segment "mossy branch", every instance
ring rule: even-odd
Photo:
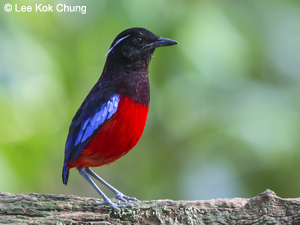
[[[119,212],[107,206],[96,206],[87,198],[71,196],[28,193],[16,195],[8,193],[0,193],[0,224],[101,224],[105,225],[112,224],[288,224],[295,225],[300,224],[300,199],[285,199],[278,197],[272,190],[266,190],[265,192],[251,199],[236,198],[230,199],[218,199],[203,201],[179,201],[165,200],[145,201],[139,202],[132,207],[128,208],[122,208]]]

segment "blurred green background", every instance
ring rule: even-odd
[[[0,191],[13,193],[34,192],[99,197],[92,187],[72,168],[67,188],[62,184],[61,175],[64,153],[64,146],[71,119],[91,88],[100,76],[110,44],[118,33],[129,27],[145,27],[158,35],[176,40],[180,45],[156,50],[150,66],[151,105],[145,132],[138,144],[129,154],[112,164],[94,169],[98,174],[124,193],[142,200],[151,199],[172,199],[195,200],[217,198],[252,197],[269,188],[282,197],[300,197],[300,191],[300,40],[300,1],[252,0],[245,1],[211,0],[202,1],[190,0],[67,0],[0,0]],[[8,3],[21,5],[50,4],[55,6],[60,3],[70,5],[86,5],[86,14],[61,12],[5,12],[3,6]],[[100,186],[109,197],[113,197],[112,193]]]

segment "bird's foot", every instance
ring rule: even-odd
[[[134,206],[132,204],[128,204],[124,205],[125,204],[119,204],[121,203],[120,201],[116,203],[114,203],[108,199],[107,201],[101,202],[97,201],[94,199],[88,199],[94,201],[94,204],[97,205],[108,205],[117,210],[118,211],[120,211],[120,208],[130,207]]]
[[[140,201],[138,199],[131,197],[129,197],[125,195],[120,192],[118,192],[114,198],[118,199],[124,202],[131,201]]]

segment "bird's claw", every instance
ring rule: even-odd
[[[119,194],[118,192],[114,198],[118,199],[124,202],[127,202],[128,200],[131,201],[140,201],[138,199],[131,197],[129,197],[119,192]]]
[[[95,205],[103,205],[108,204],[108,202],[104,202],[106,201],[102,202],[97,201],[94,199],[90,199],[87,201],[93,201]]]
[[[120,211],[120,208],[131,207],[134,205],[132,204],[127,204],[125,205],[121,204],[120,205],[121,201],[119,201],[116,203],[114,203],[111,201],[110,200],[102,202],[97,201],[94,199],[89,199],[89,201],[91,200],[93,201],[95,205],[108,205],[117,210],[118,211]]]

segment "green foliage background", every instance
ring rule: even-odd
[[[157,50],[150,66],[151,104],[145,132],[137,146],[126,156],[110,165],[95,169],[98,174],[126,194],[141,199],[177,199],[192,200],[231,197],[253,197],[268,188],[273,190],[281,197],[300,197],[300,115],[300,1],[254,0],[237,1],[221,0],[143,0],[0,0],[0,191],[14,193],[35,192],[99,197],[90,186],[73,168],[67,188],[62,184],[61,177],[65,141],[70,122],[77,109],[101,73],[109,46],[118,33],[129,27],[145,27],[158,35],[179,41],[179,45]],[[87,14],[76,13],[6,12],[2,9],[6,3],[22,5],[48,4],[87,5]]]

